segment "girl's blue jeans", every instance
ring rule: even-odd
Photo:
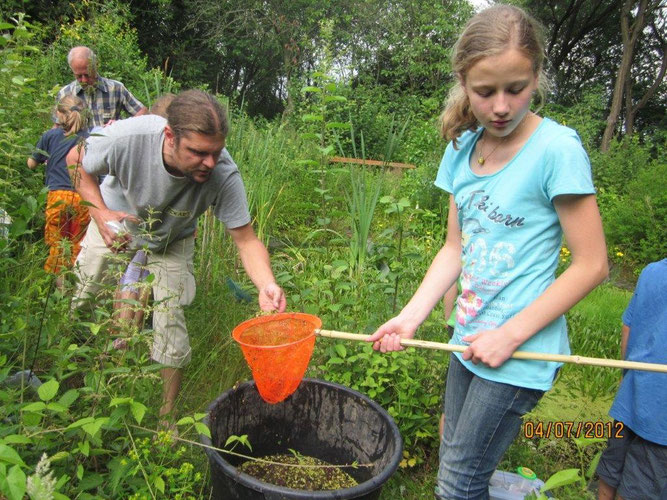
[[[490,478],[504,454],[517,435],[521,427],[523,415],[534,408],[544,392],[491,381],[478,377],[463,366],[453,353],[450,359],[444,402],[445,425],[440,445],[440,459],[435,494],[438,499],[454,500],[473,499],[485,500],[489,498],[488,485]]]

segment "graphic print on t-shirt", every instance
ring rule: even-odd
[[[464,326],[473,324],[482,329],[496,328],[509,318],[512,307],[502,295],[498,295],[512,279],[512,271],[515,266],[514,255],[517,249],[513,243],[497,239],[497,234],[493,237],[493,224],[500,224],[508,228],[519,228],[524,225],[525,217],[516,216],[504,211],[498,203],[494,203],[484,190],[474,190],[463,197],[462,201],[457,204],[462,230],[462,273],[461,280],[462,292],[457,301],[457,322]],[[483,320],[480,313],[484,309]]]

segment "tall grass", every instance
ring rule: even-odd
[[[383,189],[385,169],[383,166],[377,175],[370,173],[366,166],[362,164],[361,168],[354,166],[350,167],[350,182],[348,190],[345,192],[351,232],[350,245],[350,257],[351,269],[361,272],[365,267],[368,254],[370,230],[378,201]],[[398,148],[409,123],[407,119],[399,127],[392,117],[392,122],[387,134],[383,161],[389,163],[392,159],[393,155]],[[360,134],[361,156],[362,161],[366,159],[365,143],[362,130]],[[355,131],[352,126],[351,135],[354,156],[357,157]]]
[[[180,88],[180,85],[168,75],[167,75],[157,68],[154,68],[144,75],[142,75],[143,89],[143,95],[139,96],[140,100],[149,108],[153,105],[153,100],[164,94],[173,93],[177,93]]]
[[[372,175],[365,166],[360,168],[356,167],[350,167],[350,181],[349,190],[345,193],[347,202],[351,232],[350,243],[350,267],[358,273],[364,270],[368,254],[370,230],[378,200],[382,189],[382,175]]]
[[[584,356],[620,359],[621,317],[633,293],[604,283],[595,289],[569,312],[567,316],[572,353]],[[594,399],[601,396],[608,396],[615,393],[621,374],[619,370],[587,366],[572,365],[563,368],[563,376],[567,378],[569,390],[581,393]]]
[[[243,175],[248,201],[249,208],[253,218],[253,226],[260,240],[268,244],[270,236],[271,222],[277,204],[286,182],[289,168],[285,148],[286,135],[281,127],[276,124],[268,124],[262,130],[258,129],[248,117],[242,114],[237,114],[231,125],[231,135],[228,141],[228,148]]]
[[[181,392],[182,406],[197,411],[204,410],[207,403],[240,380],[249,379],[249,373],[238,346],[232,341],[231,332],[236,325],[257,313],[256,299],[250,304],[238,302],[226,284],[226,278],[232,278],[244,288],[252,291],[251,295],[257,297],[252,286],[241,270],[235,247],[231,239],[225,232],[223,224],[209,211],[200,218],[196,243],[195,276],[197,295],[192,305],[186,309],[186,314],[193,359],[186,369],[183,388]]]

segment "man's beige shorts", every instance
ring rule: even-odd
[[[190,361],[191,352],[183,308],[193,301],[196,289],[193,270],[194,237],[189,237],[172,243],[165,249],[148,255],[147,265],[149,272],[155,276],[152,286],[154,302],[153,317],[154,335],[151,356],[153,360],[170,367],[183,367]],[[73,306],[78,307],[88,299],[94,299],[102,290],[102,285],[117,283],[118,277],[109,272],[110,265],[114,263],[114,256],[104,243],[95,221],[91,220],[75,265],[75,270],[80,280],[74,295]]]

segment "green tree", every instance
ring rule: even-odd
[[[197,28],[215,51],[217,58],[215,69],[208,77],[215,81],[215,88],[229,96],[237,96],[247,104],[249,114],[260,113],[269,117],[282,112],[284,101],[291,108],[294,88],[292,81],[315,63],[314,52],[318,45],[321,19],[329,17],[336,6],[322,0],[300,0],[289,2],[267,2],[252,0],[241,5],[230,0],[217,1],[197,0],[192,3],[191,15],[186,26]]]
[[[602,92],[608,109],[606,129],[600,139],[602,150],[607,150],[612,137],[619,134],[631,135],[638,130],[648,137],[659,127],[664,126],[665,102],[664,74],[667,69],[664,8],[659,0],[559,0],[548,2],[526,0],[518,2],[536,16],[545,27],[550,72],[554,79],[555,102],[566,106],[575,105],[591,91]]]
[[[6,19],[19,13],[25,14],[27,20],[33,22],[37,21],[45,24],[56,25],[71,17],[75,11],[75,4],[68,2],[60,2],[49,0],[0,0],[0,17]],[[46,41],[52,41],[56,32],[46,30],[44,34]]]
[[[413,124],[422,120],[432,121],[439,113],[446,95],[453,81],[450,63],[451,49],[464,24],[473,13],[472,7],[465,1],[410,0],[391,2],[376,2],[365,0],[357,3],[354,18],[336,21],[334,53],[338,66],[348,70],[342,76],[349,75],[349,92],[347,96],[351,103],[352,121],[356,130],[363,131],[368,158],[381,158],[388,131],[394,122],[402,123],[410,119]],[[407,162],[399,148],[394,159]],[[410,131],[404,144],[410,144]],[[434,131],[435,127],[429,123],[426,128]],[[419,127],[411,125],[418,133]]]
[[[618,47],[621,41],[618,28],[620,12],[618,0],[559,0],[547,2],[536,0],[527,0],[521,3],[545,26],[546,47],[550,72],[553,77],[556,101],[565,104],[570,104],[576,101],[587,88],[598,86],[610,91],[610,80],[618,61]]]
[[[472,9],[467,1],[404,0],[392,2],[363,2],[363,13],[360,7],[358,13],[363,14],[353,34],[357,39],[350,39],[340,48],[353,54],[352,66],[358,70],[357,82],[361,84],[375,83],[402,94],[417,94],[421,96],[445,95],[447,83],[451,80],[450,56],[452,47],[464,23],[472,14]]]
[[[209,87],[215,91],[218,68],[221,62],[215,47],[205,36],[200,25],[189,21],[197,14],[193,3],[182,0],[131,0],[126,3],[131,15],[131,22],[137,33],[137,41],[142,52],[146,55],[149,67],[162,69],[165,74],[169,75],[181,83],[183,88]]]
[[[627,135],[634,133],[636,115],[659,90],[663,82],[667,68],[667,43],[664,37],[664,13],[665,7],[660,0],[641,0],[637,2],[625,0],[622,6],[621,14],[622,54],[615,81],[609,114],[601,145],[601,151],[607,151],[613,137],[618,133],[620,116],[624,106],[625,112],[623,124]],[[638,89],[637,80],[632,77],[644,70],[644,80],[648,79],[647,88]],[[648,70],[648,78],[646,74],[646,63],[654,68]],[[663,87],[662,100],[664,106],[666,96]],[[657,47],[652,46],[652,37],[657,41]],[[650,61],[645,61],[648,53]],[[635,97],[639,90],[639,98]],[[647,25],[653,29],[647,30]]]

